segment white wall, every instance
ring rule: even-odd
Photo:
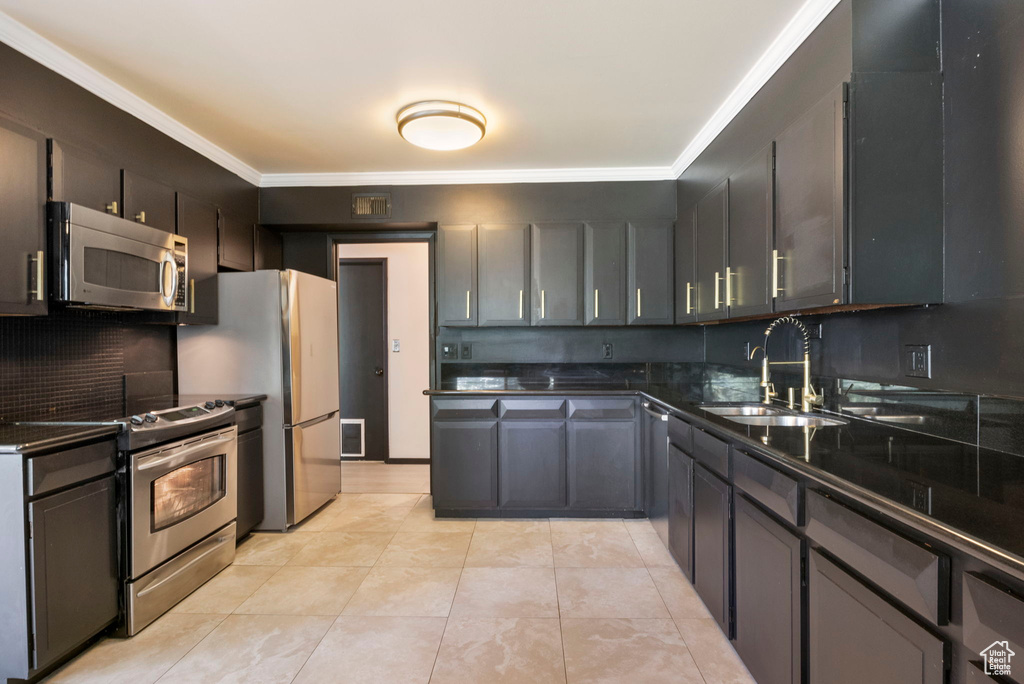
[[[424,243],[385,243],[381,244],[339,244],[339,255],[343,258],[386,258],[388,285],[388,335],[387,339],[390,458],[429,458],[429,400],[422,392],[429,387],[430,345],[428,245]],[[401,350],[397,353],[392,351],[392,339],[400,339]]]

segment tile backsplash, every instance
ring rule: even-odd
[[[43,317],[17,318],[0,318],[0,420],[77,420],[103,415],[112,417],[122,415],[124,410],[123,378],[126,368],[126,354],[137,337],[152,337],[152,325],[145,330],[126,321],[126,314],[68,309],[58,309]]]

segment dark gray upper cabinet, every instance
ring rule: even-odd
[[[530,226],[526,224],[488,224],[479,226],[479,325],[484,326],[526,326],[530,324],[529,312],[530,308],[529,276],[530,264]]]
[[[283,268],[283,241],[280,233],[266,226],[258,225],[255,232],[254,257],[254,270],[278,270]]]
[[[99,211],[121,216],[121,171],[118,166],[93,154],[51,139],[48,143],[49,155],[49,198],[55,201],[71,202]]]
[[[435,508],[443,509],[474,508],[495,508],[498,504],[498,420],[474,420],[470,421],[435,421],[432,430],[432,450],[431,489]]]
[[[639,438],[636,421],[582,421],[568,421],[568,491],[570,508],[577,509],[632,511],[642,507],[642,467]]]
[[[729,236],[729,183],[728,178],[698,202],[696,221],[696,245],[697,321],[721,320],[728,316],[728,300],[732,290],[727,280],[727,251]]]
[[[548,223],[531,225],[531,272],[532,280],[531,303],[531,324],[539,326],[583,325],[582,285],[584,244],[582,223]]]
[[[693,483],[694,547],[694,562],[693,585],[711,614],[728,637],[732,638],[730,521],[731,517],[731,486],[701,465],[695,463]]]
[[[240,271],[253,271],[254,241],[254,225],[242,222],[232,215],[221,212],[219,236],[219,254],[218,265],[228,269]]]
[[[438,231],[437,283],[438,299],[438,325],[443,326],[477,326],[477,227],[473,225],[440,225]]]
[[[42,136],[11,122],[0,120],[0,240],[4,246],[0,253],[0,314],[41,315],[47,313],[46,282],[46,226],[45,213],[46,191],[46,141]]]
[[[867,682],[882,684],[942,684],[945,680],[947,651],[943,641],[849,574],[813,549],[808,556],[808,621],[809,683],[860,684]]]
[[[176,197],[174,189],[162,183],[152,180],[132,171],[124,170],[122,174],[122,197],[124,218],[169,232],[175,232]]]
[[[697,322],[696,280],[696,225],[697,209],[695,205],[691,210],[681,213],[675,227],[675,323],[680,324]]]
[[[758,153],[736,172],[730,176],[728,198],[728,263],[726,274],[730,318],[771,313],[773,305],[770,289],[771,275],[769,271],[773,235],[774,213],[774,143]]]
[[[586,325],[624,325],[626,320],[625,294],[626,276],[626,226],[624,222],[589,222],[584,225],[584,281],[583,288]]]
[[[844,276],[846,121],[846,86],[840,85],[776,138],[775,258],[772,266],[777,275],[776,310],[787,311],[846,303]]]
[[[189,324],[217,324],[218,318],[217,265],[218,225],[219,213],[217,207],[179,192],[177,198],[177,233],[188,239],[188,299],[186,312],[177,314],[179,322]]]
[[[499,433],[499,506],[506,508],[560,509],[566,506],[566,424],[564,420],[549,421],[501,421]]]
[[[768,517],[742,496],[735,496],[735,647],[756,682],[760,684],[802,684],[801,652],[801,632],[802,540]]]
[[[627,232],[627,322],[631,325],[668,325],[674,323],[674,227],[672,221],[629,222]]]
[[[34,669],[41,669],[100,631],[118,616],[117,512],[114,477],[107,477],[31,503],[28,507],[32,534],[30,539],[32,620],[35,636]]]

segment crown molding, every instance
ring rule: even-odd
[[[404,185],[519,183],[555,183],[611,181],[645,181],[674,180],[671,167],[618,167],[596,168],[539,169],[481,170],[345,173],[263,174],[260,187],[333,186]]]
[[[0,11],[0,41],[87,90],[111,104],[132,115],[254,185],[259,185],[262,177],[260,172],[147,102],[8,15]]]
[[[672,178],[678,178],[714,140],[835,7],[841,0],[808,0],[804,4],[710,119],[691,141],[672,165]]]

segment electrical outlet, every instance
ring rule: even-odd
[[[931,514],[932,502],[932,491],[930,487],[915,481],[909,480],[907,484],[910,492],[911,504],[913,508],[929,515]]]
[[[459,346],[456,344],[446,344],[442,344],[442,359],[447,360],[457,360],[459,357]]]
[[[745,342],[744,345],[744,352],[743,352],[745,360],[749,360],[751,356],[751,342]]]
[[[610,343],[603,343],[602,346],[602,359],[609,360],[613,358],[613,345]]]
[[[461,346],[461,357],[463,360],[472,359],[472,345],[469,343],[463,343]]]
[[[400,352],[400,340],[398,339],[393,339],[392,342],[392,352],[396,353]]]
[[[930,379],[932,377],[930,345],[905,345],[906,365],[906,376],[918,378],[926,378]]]

